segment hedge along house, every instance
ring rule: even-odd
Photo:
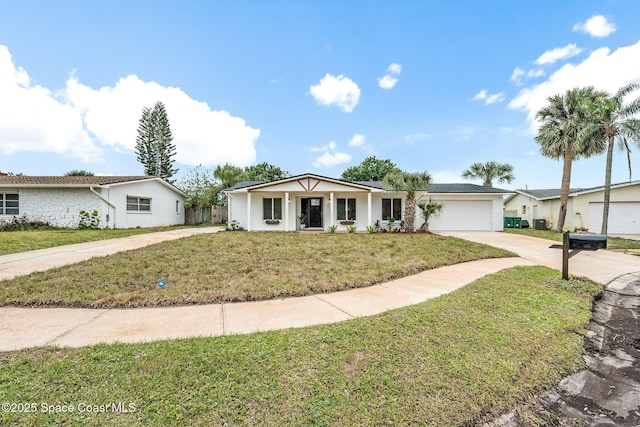
[[[45,221],[54,226],[70,228],[77,227],[80,221],[80,211],[98,211],[99,228],[125,228],[148,227],[183,224],[185,219],[184,206],[185,194],[161,178],[152,176],[14,176],[0,175],[0,220],[10,220],[15,216],[24,216],[29,220]]]
[[[611,184],[611,192],[609,209],[608,234],[640,234],[640,181]],[[545,219],[547,228],[555,229],[560,206],[560,189],[520,189],[506,199],[505,207],[532,224],[534,219]],[[587,228],[590,232],[600,233],[602,224],[603,212],[604,186],[589,188],[576,188],[570,189],[564,228],[568,230]]]
[[[406,192],[386,191],[380,181],[351,182],[310,174],[304,174],[267,183],[243,182],[224,190],[228,200],[228,216],[230,221],[237,221],[238,225],[248,230],[292,231],[300,228],[299,217],[303,216],[306,228],[310,230],[322,230],[335,224],[343,231],[342,225],[355,225],[358,231],[365,231],[367,226],[376,224],[377,220],[386,225],[388,218],[403,220]],[[471,184],[434,184],[426,191],[417,192],[416,197],[418,201],[433,199],[445,203],[441,216],[430,220],[430,230],[466,230],[503,231],[503,199],[508,191]],[[413,220],[418,228],[424,221],[418,208]]]

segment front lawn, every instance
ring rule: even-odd
[[[158,244],[105,257],[95,258],[79,263],[0,282],[0,305],[110,307],[162,306],[260,300],[306,295],[368,286],[437,267],[486,258],[515,256],[507,251],[451,237],[422,234],[314,234],[263,232],[226,232],[199,235]],[[161,290],[156,284],[161,279],[168,285]]]
[[[363,425],[405,425],[450,426],[475,425],[485,413],[501,413],[558,381],[566,373],[581,368],[584,330],[591,316],[591,301],[602,286],[577,279],[561,281],[558,272],[544,267],[515,267],[483,278],[456,291],[427,302],[370,317],[360,318],[335,324],[246,335],[166,341],[128,345],[100,345],[77,349],[40,348],[0,354],[0,401],[19,404],[36,412],[0,412],[1,425],[189,425],[196,426],[227,425]],[[65,408],[73,412],[45,413]],[[345,239],[350,250],[356,244]],[[409,237],[396,242],[412,242]],[[124,414],[121,409],[135,410]]]
[[[178,227],[156,227],[152,228],[110,229],[89,229],[85,230],[69,229],[44,229],[6,232],[0,232],[0,255],[4,255],[40,249],[55,247],[64,245],[116,238],[146,233],[172,230]]]
[[[563,233],[558,233],[552,230],[517,229],[509,229],[505,228],[504,231],[510,233],[519,234],[551,240],[562,242],[563,238]],[[640,249],[640,241],[636,240],[608,236],[607,241],[607,249],[617,250],[628,249]]]

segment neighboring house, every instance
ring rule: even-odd
[[[247,230],[270,230],[289,231],[298,229],[298,216],[306,216],[306,225],[311,229],[325,229],[333,224],[340,227],[341,222],[353,221],[358,231],[365,231],[368,225],[374,225],[379,220],[384,224],[390,216],[396,220],[403,220],[406,193],[386,191],[381,182],[351,182],[310,174],[305,174],[267,183],[244,182],[224,190],[228,198],[228,216],[230,221],[236,221]],[[433,184],[428,191],[420,191],[416,196],[419,202],[430,198],[445,203],[441,216],[430,220],[430,230],[470,230],[501,231],[503,227],[503,196],[512,193],[508,191],[471,184]],[[421,212],[417,209],[416,218],[412,219],[417,228],[423,223]]]
[[[640,180],[617,184],[612,183],[608,227],[608,234],[640,234]],[[515,194],[507,198],[505,202],[505,210],[514,212],[515,216],[519,216],[533,224],[533,219],[546,219],[547,228],[553,229],[558,217],[560,202],[560,189],[526,190],[515,190]],[[575,188],[570,190],[565,226],[565,230],[573,230],[577,228],[586,228],[590,231],[597,233],[601,232],[603,208],[604,186],[590,188]]]
[[[14,216],[26,216],[27,219],[45,221],[54,226],[72,228],[78,226],[80,219],[79,212],[83,210],[89,212],[96,210],[99,216],[101,228],[124,228],[145,227],[184,224],[184,193],[159,177],[147,176],[16,176],[0,175],[0,219],[9,220]]]

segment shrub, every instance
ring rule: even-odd
[[[25,215],[19,216],[21,217],[14,216],[9,220],[0,220],[0,231],[14,231],[35,230],[43,228],[51,228],[51,226],[48,222],[36,220],[29,220]]]
[[[94,210],[90,213],[86,211],[82,210],[79,212],[80,220],[78,225],[78,229],[98,229],[100,221],[99,215],[97,210]]]

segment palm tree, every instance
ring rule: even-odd
[[[404,212],[405,222],[405,232],[412,233],[415,227],[415,210],[416,206],[415,193],[420,190],[427,190],[433,179],[428,171],[421,172],[409,172],[398,170],[393,170],[384,177],[384,185],[386,189],[394,191],[404,191],[407,193]]]
[[[429,231],[429,219],[432,217],[438,217],[441,213],[444,207],[444,203],[442,202],[434,201],[430,198],[428,202],[420,202],[416,205],[421,209],[424,221],[420,229],[427,232]]]
[[[629,171],[629,180],[631,180],[631,169],[629,141],[640,147],[640,119],[635,117],[640,111],[640,97],[627,104],[623,103],[625,96],[636,90],[640,89],[640,84],[632,83],[619,89],[615,95],[601,98],[596,106],[596,114],[600,114],[600,120],[594,123],[589,130],[596,135],[606,139],[607,149],[605,176],[604,201],[601,234],[607,235],[611,185],[611,178],[613,154],[616,137],[618,140],[618,147],[627,154],[627,160]]]
[[[492,161],[484,163],[474,163],[462,173],[462,177],[466,179],[479,179],[483,180],[483,185],[486,187],[493,187],[493,180],[495,179],[499,182],[511,183],[515,178],[513,174],[513,167],[508,164],[502,164]]]
[[[604,141],[592,132],[586,132],[588,125],[596,120],[594,116],[595,106],[601,96],[607,96],[604,92],[596,91],[593,86],[582,88],[576,88],[568,90],[563,94],[557,94],[548,98],[549,105],[537,112],[536,118],[541,120],[542,124],[535,139],[540,146],[542,155],[554,159],[563,159],[563,171],[561,189],[560,208],[555,232],[563,232],[567,208],[570,185],[572,162],[582,157],[586,158],[604,151],[605,147]]]
[[[66,172],[65,172],[64,176],[94,176],[94,173],[90,171],[84,170],[71,170]]]

